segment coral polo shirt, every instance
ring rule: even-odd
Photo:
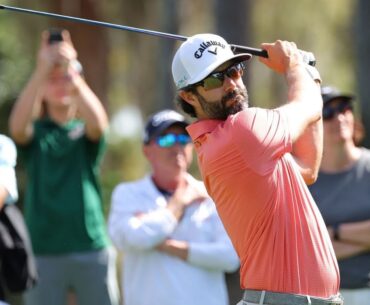
[[[226,121],[214,120],[202,120],[190,125],[187,129],[195,144],[199,163],[204,182],[210,195],[216,203],[218,212],[240,258],[241,264],[241,288],[252,289],[301,294],[320,297],[328,297],[338,293],[339,285],[339,273],[336,257],[324,222],[291,154],[292,144],[286,117],[281,111],[256,108],[249,108],[229,117]]]

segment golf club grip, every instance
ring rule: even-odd
[[[268,54],[266,50],[254,48],[243,46],[238,45],[230,44],[230,46],[234,53],[241,53],[245,52],[254,55],[266,58],[268,58]]]
[[[254,55],[266,58],[268,58],[268,53],[266,50],[237,45],[230,44],[231,50],[235,53],[241,53],[245,52]],[[305,51],[299,50],[299,51],[303,57],[304,62],[309,65],[314,66],[316,65],[316,60],[313,54],[313,53]]]

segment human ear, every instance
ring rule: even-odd
[[[196,107],[198,105],[198,101],[196,96],[193,92],[181,90],[178,94],[184,101],[188,103],[194,107]]]
[[[148,147],[149,146],[144,144],[142,147],[142,151],[144,155],[147,159],[149,159],[150,153],[150,148]]]

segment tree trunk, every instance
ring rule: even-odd
[[[159,109],[164,108],[174,108],[173,94],[174,90],[174,84],[172,78],[171,65],[172,63],[173,51],[175,47],[175,40],[169,39],[157,38],[162,39],[157,52],[158,59],[156,62],[156,70],[159,74],[157,79],[158,85],[157,98],[159,105],[158,104]],[[177,34],[179,29],[178,19],[177,13],[179,13],[176,9],[177,5],[176,1],[170,0],[164,0],[160,6],[161,16],[161,28],[163,32]]]
[[[217,0],[215,3],[215,7],[216,33],[224,38],[228,43],[240,45],[251,46],[253,40],[252,33],[250,30],[252,26],[251,23],[251,14],[252,4],[251,0],[239,0],[229,1]],[[244,79],[247,87],[248,88],[249,81],[249,77]]]
[[[370,135],[368,134],[370,131],[370,109],[369,105],[370,95],[369,77],[370,65],[370,56],[369,58],[370,50],[370,2],[367,0],[359,0],[357,8],[357,19],[355,16],[356,24],[356,35],[357,69],[358,88],[359,96],[356,98],[361,102],[362,117],[366,133],[364,142],[363,143],[365,147],[370,147]]]

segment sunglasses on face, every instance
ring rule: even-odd
[[[351,103],[347,101],[341,101],[341,102],[333,106],[334,105],[330,105],[324,106],[323,111],[323,119],[325,120],[329,120],[334,118],[336,114],[344,113],[349,110],[351,110],[353,109]]]
[[[172,147],[177,144],[179,144],[182,146],[184,146],[190,143],[191,143],[191,137],[185,134],[174,134],[170,133],[160,136],[159,135],[156,139],[156,143],[159,147],[166,148]]]
[[[243,75],[243,70],[245,69],[245,65],[242,63],[238,63],[229,67],[223,71],[215,72],[209,74],[206,78],[199,82],[191,86],[202,86],[205,90],[209,90],[218,88],[222,86],[224,82],[225,76],[229,76],[228,77],[233,79],[237,79]]]

